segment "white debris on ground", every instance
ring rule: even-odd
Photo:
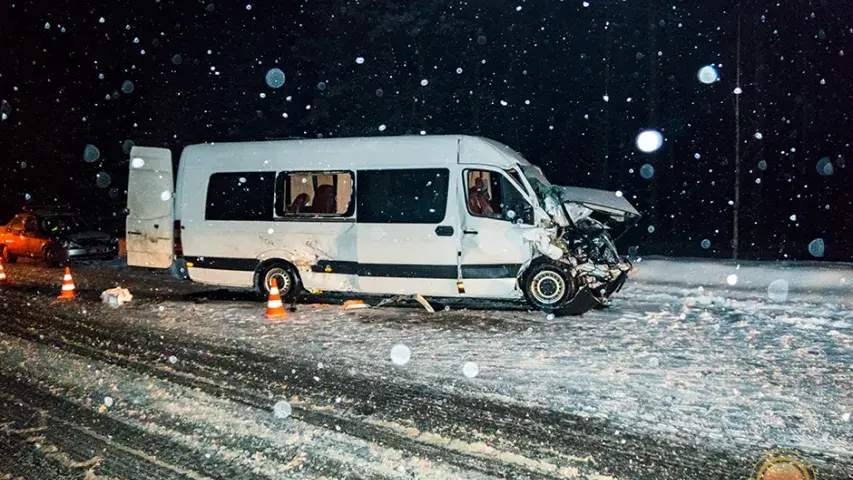
[[[131,301],[133,297],[129,290],[125,288],[118,287],[102,291],[101,297],[102,303],[106,304],[112,307],[118,307]]]

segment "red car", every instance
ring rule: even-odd
[[[32,209],[16,216],[4,227],[0,227],[0,253],[4,262],[13,263],[20,257],[27,257],[40,259],[50,266],[57,266],[76,259],[99,258],[111,258],[118,255],[118,241],[114,236],[88,228],[78,216],[68,210],[44,207]]]

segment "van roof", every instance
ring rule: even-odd
[[[193,163],[206,163],[218,157],[236,155],[245,156],[250,148],[252,156],[266,156],[278,152],[278,146],[288,150],[308,150],[319,153],[337,154],[341,152],[351,152],[355,148],[371,149],[392,147],[396,150],[403,151],[410,150],[432,155],[435,164],[457,164],[457,151],[461,142],[463,149],[487,154],[488,164],[507,168],[520,164],[525,165],[529,164],[522,156],[508,146],[487,138],[463,135],[404,135],[400,136],[321,138],[317,139],[297,139],[241,142],[214,142],[190,145],[185,148],[182,158]],[[195,155],[206,151],[207,155]],[[210,155],[215,151],[218,155]]]

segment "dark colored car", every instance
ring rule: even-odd
[[[50,266],[57,266],[76,259],[111,258],[118,256],[118,241],[114,236],[91,229],[76,215],[71,211],[56,209],[34,209],[15,216],[5,227],[0,227],[0,253],[4,262],[13,263],[20,257],[27,257],[41,259]]]

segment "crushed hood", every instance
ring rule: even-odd
[[[609,228],[614,239],[618,239],[638,221],[641,215],[631,203],[622,196],[618,196],[615,192],[580,187],[556,186],[554,192],[560,199],[570,219],[575,223],[581,218],[590,216],[605,224]]]
[[[612,217],[622,217],[619,221],[639,218],[641,215],[631,203],[622,196],[617,196],[616,192],[581,187],[561,186],[557,186],[556,189],[562,202],[566,202],[579,203],[593,210],[607,214]]]

